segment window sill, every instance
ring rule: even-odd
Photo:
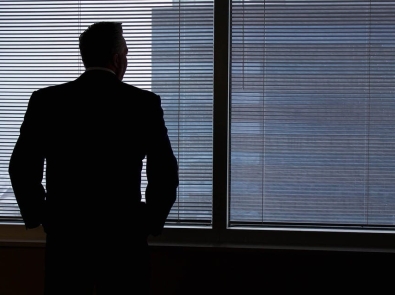
[[[156,237],[149,237],[148,241],[151,246],[156,248],[169,247],[175,248],[179,247],[186,248],[212,249],[231,250],[244,249],[255,250],[300,250],[319,251],[376,252],[395,253],[395,232],[366,232],[357,231],[353,232],[347,231],[342,232],[336,231],[312,231],[292,229],[272,229],[258,230],[235,228],[228,229],[220,231],[209,228],[173,227],[166,227],[161,235]],[[20,224],[0,224],[0,246],[14,247],[41,247],[45,245],[45,233],[41,227],[36,229],[26,230],[24,226]]]

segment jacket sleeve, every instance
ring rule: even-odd
[[[161,106],[160,97],[155,95],[155,99],[153,103],[153,107],[150,109],[148,125],[148,144],[146,160],[147,185],[145,194],[146,202],[148,229],[148,234],[155,236],[161,234],[163,228],[168,215],[172,207],[176,200],[177,194],[177,188],[179,183],[178,170],[178,165],[177,160],[173,152],[163,117],[163,110]]]
[[[20,129],[20,133],[12,153],[9,164],[9,174],[12,186],[20,211],[23,220],[27,229],[38,227],[42,222],[44,208],[45,194],[45,190],[42,184],[44,165],[44,155],[42,147],[43,145],[42,115],[43,111],[40,107],[37,92],[34,92],[31,97]]]

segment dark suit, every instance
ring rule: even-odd
[[[100,276],[100,282],[104,283],[106,277],[112,276],[120,284],[131,275],[136,261],[142,259],[140,267],[145,267],[147,260],[147,236],[160,234],[170,210],[175,201],[178,182],[178,166],[168,138],[159,96],[151,92],[140,89],[119,81],[114,74],[101,70],[92,70],[84,73],[75,81],[38,90],[32,94],[9,165],[9,172],[16,199],[23,219],[27,228],[33,228],[42,224],[47,236],[46,281],[57,281],[57,285],[62,284],[59,273],[64,272],[68,274],[67,282],[78,281],[82,275],[87,282]],[[147,204],[141,202],[141,178],[142,162],[145,157],[148,184],[145,195]],[[46,190],[42,186],[44,159],[46,163]],[[125,274],[114,269],[126,265],[128,269]],[[128,283],[133,290],[134,280],[130,277]],[[65,291],[79,294],[74,287]],[[57,294],[66,289],[58,287]]]

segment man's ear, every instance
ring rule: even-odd
[[[120,59],[119,54],[114,54],[112,60],[113,65],[116,69],[117,68],[120,66]]]

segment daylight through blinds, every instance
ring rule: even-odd
[[[230,225],[254,224],[261,226],[279,225],[336,226],[351,226],[362,227],[395,225],[395,18],[395,1],[315,1],[292,0],[250,1],[232,0],[231,4],[230,153]]]
[[[123,23],[124,35],[129,49],[127,70],[124,78],[124,82],[152,91],[160,95],[171,142],[179,163],[180,183],[177,200],[167,220],[183,224],[196,223],[211,224],[213,142],[212,141],[213,111],[213,1],[166,0],[162,1],[82,1],[0,1],[0,184],[0,221],[20,221],[21,219],[8,176],[8,161],[19,132],[19,128],[31,93],[36,89],[69,81],[77,78],[84,70],[79,54],[78,45],[78,37],[87,26],[98,21],[117,21]],[[144,193],[146,180],[144,172],[142,187]],[[111,195],[107,201],[111,202]]]

